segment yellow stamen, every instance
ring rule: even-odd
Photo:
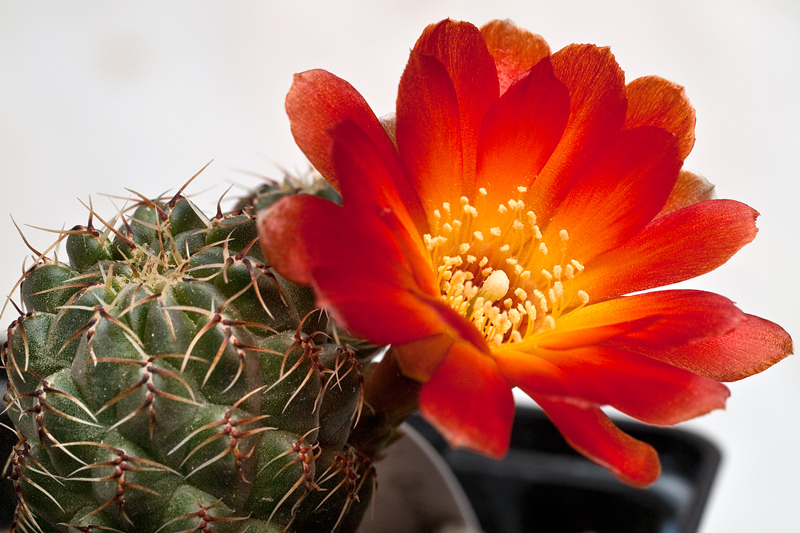
[[[451,209],[451,203],[442,203],[442,209],[433,211],[432,233],[423,236],[431,265],[437,274],[442,300],[454,310],[471,321],[492,348],[507,343],[523,343],[535,345],[537,335],[557,327],[559,317],[589,303],[589,295],[576,284],[585,268],[579,260],[569,257],[570,235],[566,229],[559,229],[557,237],[544,239],[535,212],[527,210],[521,198],[512,198],[500,205],[495,213],[486,211],[483,198],[489,194],[485,189],[480,189],[478,198],[481,211],[470,203],[469,197],[460,197],[457,209]],[[517,191],[522,194],[527,192],[527,188],[518,186]]]

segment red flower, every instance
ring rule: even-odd
[[[645,486],[657,478],[661,467],[654,449],[621,432],[600,409],[606,404],[650,424],[670,425],[723,407],[729,391],[720,381],[736,380],[764,370],[791,352],[791,338],[776,324],[742,313],[725,297],[701,291],[673,290],[624,295],[682,281],[715,269],[756,236],[754,209],[733,200],[711,200],[711,188],[702,178],[680,169],[694,142],[694,112],[680,86],[652,75],[627,83],[608,48],[573,44],[551,55],[544,40],[507,22],[495,21],[479,30],[470,24],[446,20],[426,28],[413,49],[400,82],[395,121],[379,121],[355,88],[324,70],[299,73],[285,102],[296,141],[319,171],[343,193],[343,208],[310,195],[286,197],[259,220],[264,251],[275,269],[294,282],[313,285],[320,301],[344,327],[376,343],[394,345],[392,354],[404,375],[423,383],[419,397],[421,411],[453,444],[501,457],[507,450],[514,408],[511,387],[518,386],[542,407],[572,446],[628,483]]]

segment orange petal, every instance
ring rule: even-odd
[[[495,62],[499,81],[500,94],[505,93],[506,89],[524,72],[531,68],[542,59],[550,55],[550,49],[548,44],[541,36],[519,27],[509,20],[493,20],[479,29]]]
[[[650,445],[637,440],[623,432],[596,406],[583,406],[532,396],[553,422],[570,445],[591,460],[603,466],[624,482],[637,487],[644,487],[651,484],[659,477],[661,468],[657,453]]]
[[[735,329],[724,335],[708,339],[704,341],[667,350],[660,350],[637,345],[634,350],[650,357],[714,380],[726,382],[736,381],[763,371],[793,352],[793,343],[788,333],[777,324],[752,315],[746,315],[745,320],[739,323]],[[610,345],[616,346],[617,342],[611,342]]]
[[[486,204],[493,207],[519,196],[517,186],[529,186],[547,162],[562,136],[569,112],[569,97],[565,86],[554,77],[549,60],[544,59],[511,86],[486,114],[479,136],[476,188],[485,188],[488,193]]]
[[[587,263],[580,277],[580,284],[594,302],[617,296],[679,282],[707,273],[723,264],[756,236],[755,220],[759,213],[746,205],[732,200],[713,200],[699,203],[654,220],[641,232],[626,243]]]
[[[420,412],[444,436],[451,446],[468,449],[499,458],[507,453],[514,413],[514,402],[509,383],[500,375],[493,360],[468,343],[458,343],[453,345],[445,360],[420,391]]]
[[[666,203],[658,214],[656,218],[660,217],[699,202],[713,199],[714,195],[714,185],[701,176],[685,170],[681,170]]]
[[[438,314],[437,321],[443,329],[444,333],[431,337],[421,338],[417,341],[394,347],[396,357],[405,375],[422,382],[427,381],[447,354],[454,343],[464,342],[485,353],[489,353],[489,348],[481,333],[475,328],[474,324],[442,302],[437,295],[426,300],[428,304]]]
[[[696,119],[694,109],[691,105],[682,86],[657,76],[646,76],[634,80],[627,85],[626,90],[628,102],[626,119],[623,128],[627,129],[643,126],[656,126],[674,134],[678,139],[680,160],[684,160],[692,150],[695,140],[694,130]]]
[[[479,30],[470,23],[448,20],[427,27],[414,46],[414,51],[420,54],[436,58],[445,68],[455,90],[458,108],[463,160],[463,176],[464,192],[471,191],[474,185],[478,133],[485,113],[499,96],[499,85],[494,61]],[[401,106],[398,100],[398,113]]]
[[[570,99],[570,115],[565,132],[557,148],[528,193],[525,204],[533,208],[540,220],[546,220],[551,216],[553,209],[561,203],[579,169],[585,165],[603,146],[609,138],[614,137],[622,126],[626,111],[624,75],[609,50],[591,45],[570,45],[552,55],[551,59],[556,77],[568,87]]]
[[[678,157],[674,136],[663,130],[652,127],[641,127],[619,133],[591,163],[568,193],[545,230],[544,242],[560,242],[559,231],[567,228],[570,239],[568,245],[569,254],[585,264],[592,258],[630,239],[649,223],[664,205],[677,178],[681,163]]]
[[[620,338],[631,345],[638,344],[654,346],[664,349],[671,347],[694,343],[713,337],[721,336],[731,331],[744,320],[745,316],[729,299],[713,293],[694,290],[666,290],[616,298],[594,304],[566,313],[557,320],[555,329],[531,339],[539,347],[558,349],[574,348],[584,344],[600,342],[608,338]]]
[[[422,383],[427,382],[445,359],[456,340],[448,331],[402,344],[393,344],[392,351],[395,359],[403,375]]]
[[[396,133],[398,149],[409,172],[427,213],[432,213],[434,209],[440,209],[443,202],[457,203],[462,194],[463,175],[462,144],[458,105],[454,88],[443,65],[434,58],[413,51],[400,82],[397,105]]]
[[[519,387],[530,395],[534,394],[552,399],[573,400],[577,402],[581,392],[571,387],[569,376],[555,363],[548,358],[540,356],[546,351],[535,347],[525,351],[518,350],[515,343],[491,350],[500,372],[513,386]]]

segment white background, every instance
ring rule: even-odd
[[[27,2],[0,0],[0,239],[2,243],[0,283],[10,289],[19,276],[26,250],[10,221],[56,229],[86,222],[87,213],[77,200],[91,197],[98,211],[111,217],[116,210],[100,193],[123,194],[126,186],[151,197],[178,187],[211,159],[215,161],[189,190],[204,193],[199,203],[209,209],[231,182],[251,186],[258,181],[242,171],[280,177],[279,166],[302,171],[307,167],[289,132],[282,103],[293,73],[321,66],[345,78],[361,91],[379,115],[392,111],[398,81],[411,47],[425,25],[449,17],[482,24],[494,18],[508,18],[546,37],[554,51],[574,41],[609,45],[629,78],[656,73],[684,85],[698,112],[697,143],[685,166],[716,183],[718,196],[743,200],[761,212],[759,237],[723,268],[688,285],[731,296],[744,310],[774,320],[796,335],[800,333],[798,223],[800,129],[800,4],[791,0],[725,1],[523,1],[355,0],[319,3],[250,1]],[[684,425],[712,437],[724,450],[724,462],[701,532],[797,532],[800,470],[800,363],[792,357],[765,373],[733,385],[729,408]],[[46,248],[54,236],[27,227],[23,230],[35,248]]]

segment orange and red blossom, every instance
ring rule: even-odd
[[[295,140],[314,165],[343,194],[343,207],[312,196],[287,196],[260,218],[261,243],[270,263],[289,280],[313,286],[320,302],[343,327],[376,343],[393,345],[390,355],[405,375],[421,383],[419,409],[452,444],[500,457],[507,451],[514,409],[511,387],[519,387],[541,406],[572,446],[628,483],[646,486],[658,477],[660,466],[655,450],[620,431],[600,409],[608,405],[650,424],[670,425],[723,407],[729,391],[720,381],[738,380],[767,368],[791,352],[791,338],[774,323],[743,313],[722,295],[692,290],[641,291],[685,280],[715,269],[756,236],[756,212],[741,202],[711,199],[711,186],[680,167],[694,144],[694,111],[680,86],[653,75],[626,82],[609,49],[573,44],[551,55],[545,40],[508,22],[494,21],[479,29],[467,23],[446,20],[426,28],[414,47],[400,82],[395,120],[381,122],[351,85],[323,69],[298,74],[285,102]]]

